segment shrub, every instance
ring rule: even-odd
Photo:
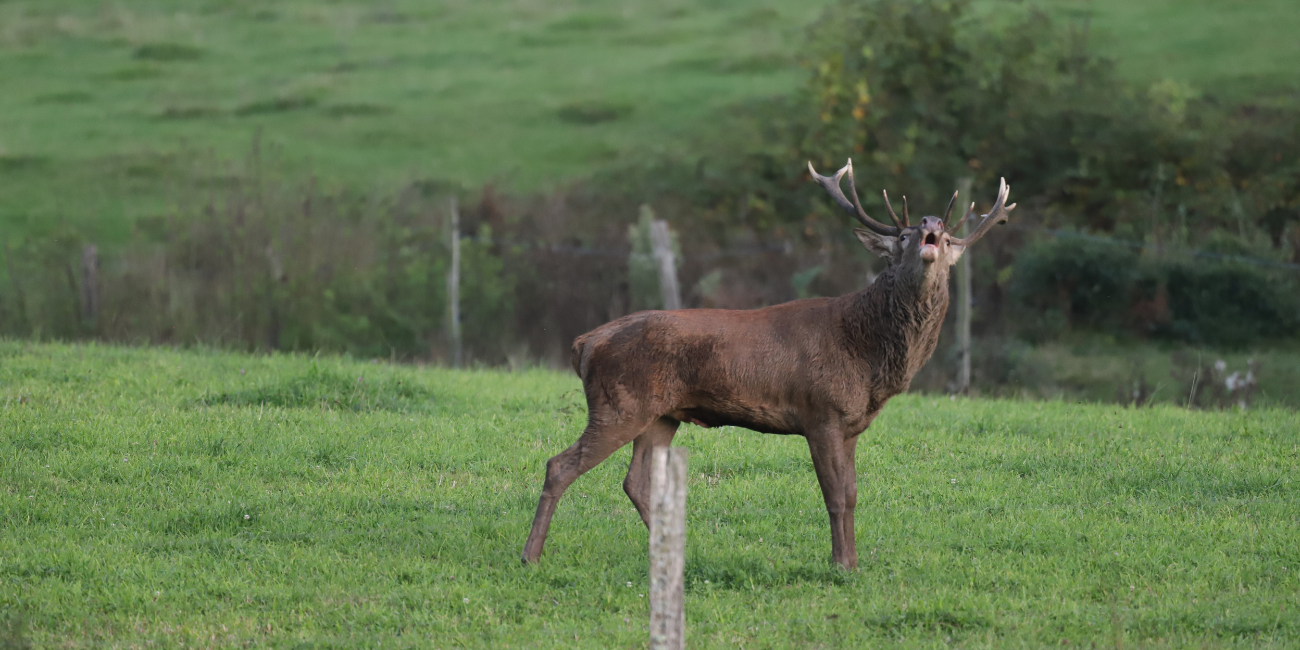
[[[1137,280],[1138,256],[1132,249],[1087,239],[1072,237],[1059,237],[1034,244],[1022,249],[1016,257],[1008,290],[1013,302],[1039,317],[1039,328],[1048,323],[1097,329],[1112,328],[1121,324],[1127,311],[1131,289]],[[1060,316],[1054,319],[1049,312],[1055,312]],[[1039,337],[1050,332],[1038,332]]]
[[[1075,237],[1062,237],[1033,244],[1017,253],[1008,290],[1019,316],[1016,320],[1018,332],[1032,340],[1047,340],[1072,327],[1103,332],[1117,332],[1135,326],[1138,334],[1154,334],[1171,340],[1223,347],[1243,347],[1257,340],[1293,336],[1300,321],[1300,303],[1296,300],[1292,282],[1258,267],[1233,262],[1207,261],[1155,261],[1144,264],[1133,249],[1106,242]],[[1149,303],[1160,304],[1152,311],[1143,307]]]
[[[1167,333],[1174,338],[1194,343],[1235,348],[1240,348],[1262,339],[1294,336],[1300,324],[1300,306],[1297,302],[1293,285],[1258,268],[1239,264],[1178,263],[1170,266],[1165,270],[1171,320]]]

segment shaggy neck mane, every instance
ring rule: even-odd
[[[873,361],[869,371],[874,383],[888,394],[879,396],[886,399],[907,389],[913,376],[930,358],[936,346],[949,302],[948,286],[948,268],[944,265],[917,279],[901,272],[898,266],[890,266],[870,286],[859,292],[841,297],[841,324],[845,344],[851,354],[864,362]]]

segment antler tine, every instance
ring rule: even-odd
[[[1015,208],[1017,204],[1005,205],[1009,195],[1009,187],[1006,183],[1005,178],[1001,178],[997,200],[990,212],[982,216],[982,219],[975,231],[969,236],[963,239],[951,238],[952,243],[957,245],[968,246],[984,236],[994,225],[1005,223],[1008,219],[1008,213]]]
[[[882,190],[882,192],[888,213],[896,227],[903,228],[901,227],[906,227],[906,223],[899,220],[893,209],[888,197],[887,190]]]
[[[905,195],[903,195],[904,210],[903,221],[903,226],[910,226],[910,218],[907,199]]]
[[[955,205],[955,202],[958,197],[958,191],[955,191],[948,205],[943,222],[946,225],[952,213],[952,211]]]
[[[975,208],[975,203],[971,202],[969,206],[965,211],[964,215],[959,221],[949,232],[955,233],[959,233],[961,228],[973,213]]]
[[[895,236],[899,235],[899,229],[882,224],[870,218],[865,212],[861,205],[856,189],[853,175],[851,158],[845,166],[836,172],[833,177],[822,176],[816,172],[812,165],[808,161],[808,169],[814,180],[821,185],[838,205],[870,230],[880,235]],[[847,174],[849,181],[849,188],[853,198],[852,203],[845,195],[840,185],[841,179]]]

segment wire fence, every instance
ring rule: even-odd
[[[1011,228],[1022,231],[1040,233],[1056,237],[1076,239],[1137,250],[1153,250],[1158,253],[1166,253],[1294,271],[1300,271],[1300,264],[1284,262],[1260,258],[1163,245],[1156,243],[1119,239],[1067,230],[1046,228],[1012,223]],[[579,256],[593,256],[613,258],[627,258],[631,253],[630,249],[603,248],[557,244],[548,244],[493,238],[491,244],[506,247],[513,247]],[[683,257],[699,261],[707,261],[729,257],[739,257],[777,253],[792,254],[796,249],[792,242],[786,240],[781,242],[731,248],[705,252],[685,253]]]

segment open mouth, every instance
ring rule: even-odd
[[[938,257],[938,250],[937,245],[939,236],[935,233],[927,233],[924,238],[920,253],[922,260],[927,263],[934,262]]]

